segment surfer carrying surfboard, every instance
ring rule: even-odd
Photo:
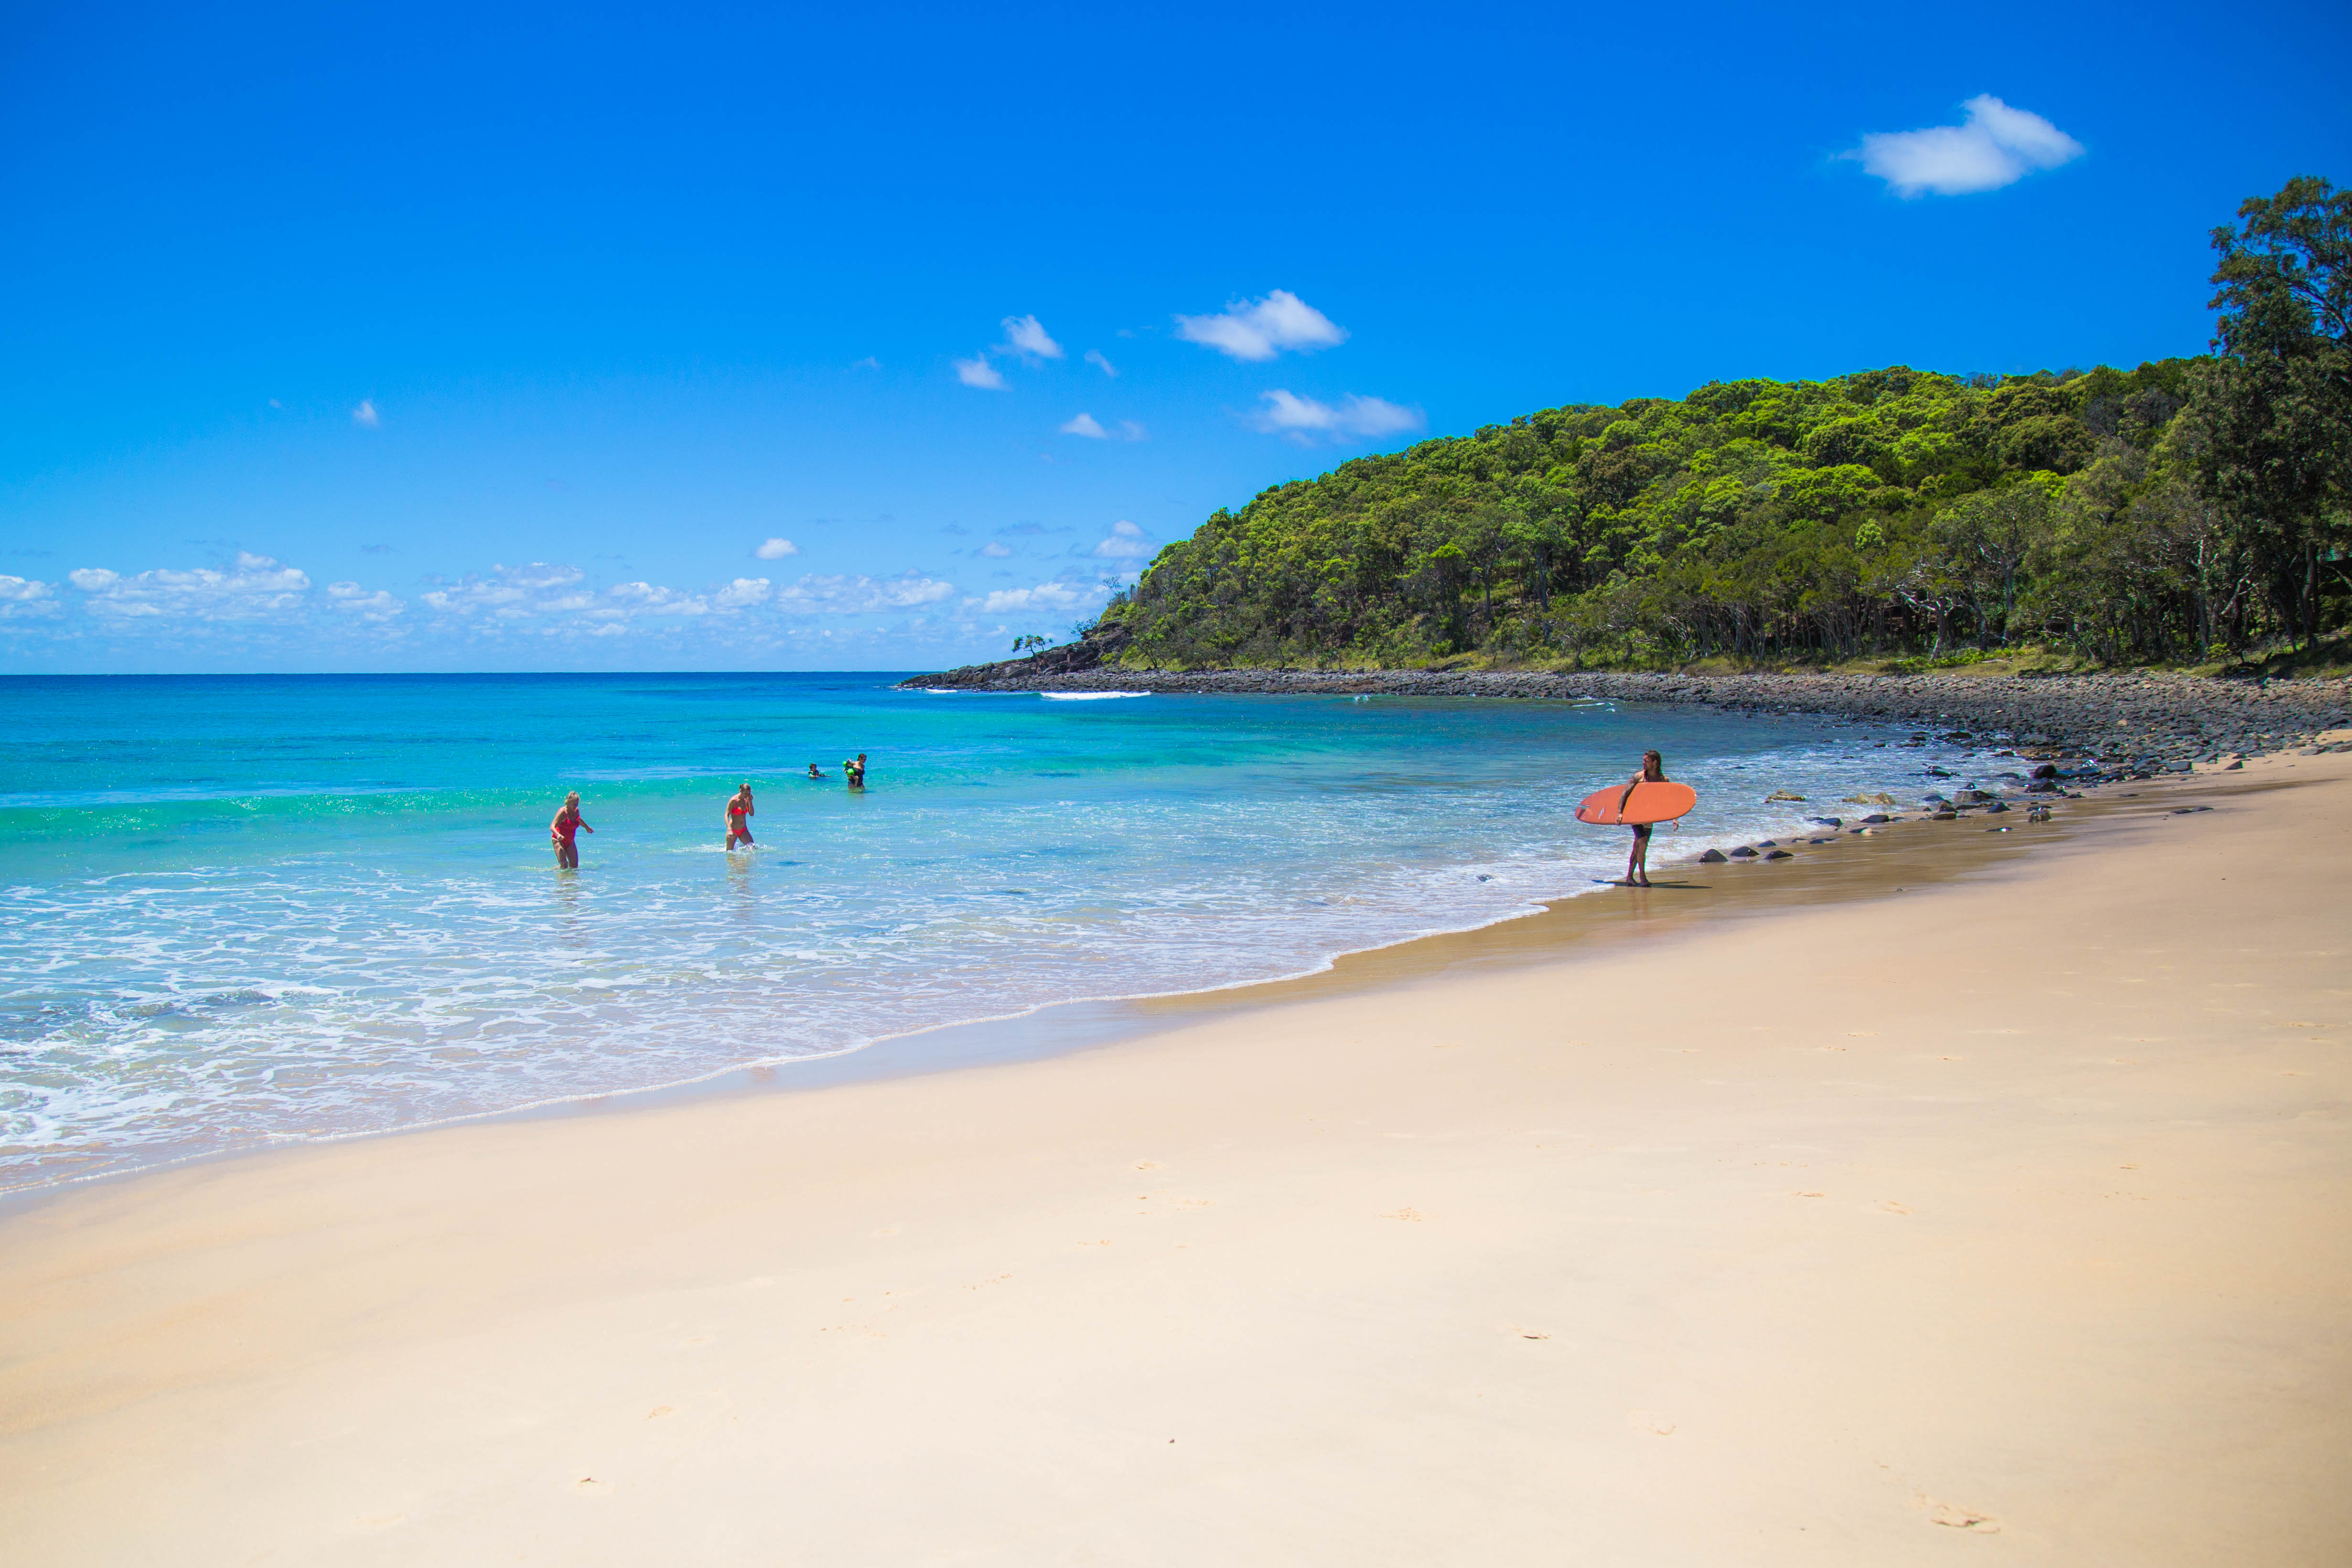
[[[1633,836],[1625,879],[1629,885],[1647,887],[1651,884],[1646,875],[1646,857],[1654,825],[1646,821],[1629,824]],[[1636,788],[1642,784],[1668,782],[1664,773],[1661,753],[1654,749],[1643,752],[1642,771],[1630,779],[1618,803],[1617,810],[1621,818]]]

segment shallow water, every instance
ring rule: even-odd
[[[1578,799],[1629,774],[1650,744],[1702,798],[1696,815],[1655,841],[1661,859],[1799,828],[1808,812],[1864,787],[1916,795],[1929,752],[1872,748],[1879,734],[1809,720],[1742,718],[1692,709],[1332,696],[1066,698],[896,691],[878,675],[0,679],[0,1189],[282,1140],[356,1133],[692,1079],[747,1064],[835,1052],[922,1028],[1067,1001],[1234,984],[1312,969],[1340,952],[1509,917],[1622,870],[1625,834],[1573,822]],[[583,870],[554,870],[545,826],[566,788],[583,794]],[[758,792],[755,851],[722,852],[724,800],[747,777]],[[838,763],[855,750],[870,752],[869,790],[848,794]],[[1780,787],[1815,804],[1764,804]]]

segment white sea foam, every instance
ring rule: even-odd
[[[1037,694],[1045,700],[1057,701],[1082,701],[1148,697],[1153,694],[1147,691],[1083,691],[1063,692],[1047,691]]]

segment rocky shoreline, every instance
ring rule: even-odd
[[[1888,726],[1911,725],[1943,738],[2023,747],[2098,761],[2103,773],[2142,775],[2310,747],[2352,751],[2352,741],[2320,742],[2323,733],[2352,725],[2352,681],[2330,679],[2254,681],[2133,673],[2026,678],[1941,673],[1892,676],[1797,673],[1723,675],[1604,672],[1208,670],[1179,672],[1130,670],[1086,658],[1087,644],[1077,644],[1034,658],[914,677],[903,687],[997,691],[1120,690],[1173,693],[1357,695],[1696,703],[1744,712],[1818,714]]]

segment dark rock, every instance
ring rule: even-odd
[[[1697,858],[1700,863],[1712,864],[1725,863],[1728,858],[1721,850],[1710,848]]]
[[[1884,826],[1893,820],[1889,816],[1883,814],[1870,814],[1859,819],[1865,826]]]
[[[1753,847],[1742,845],[1729,852],[1729,858],[1733,859],[1753,859],[1758,858],[1759,852]]]
[[[1784,859],[1792,858],[1791,852],[1786,849],[1775,848],[1763,858],[1768,860],[1774,860]]]
[[[1843,827],[1843,818],[1833,816],[1816,816],[1808,819],[1811,822],[1832,828]]]
[[[2004,802],[1996,799],[1990,802],[1985,808],[1988,813],[2004,813],[2010,811],[2011,807]]]
[[[2054,763],[2043,763],[2038,764],[2031,770],[2030,777],[2036,780],[2048,780],[2056,778],[2060,772]]]
[[[2242,770],[2244,766],[2244,762],[2241,760],[2235,760],[2227,764],[2223,771],[2233,771]]]

